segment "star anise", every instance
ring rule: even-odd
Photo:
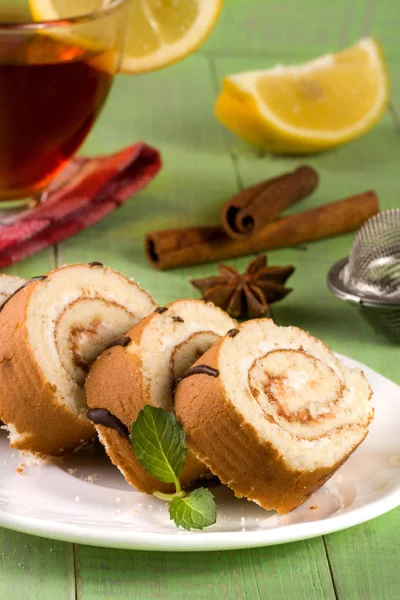
[[[220,274],[200,279],[191,280],[192,285],[199,289],[205,301],[210,301],[222,308],[233,317],[260,317],[269,311],[269,305],[284,298],[292,289],[284,286],[286,281],[294,271],[294,266],[276,266],[268,267],[266,255],[260,255],[249,264],[244,274],[240,275],[235,268],[222,264],[218,266]]]

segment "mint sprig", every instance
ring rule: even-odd
[[[170,517],[178,527],[180,526],[188,530],[204,528],[216,523],[216,508],[213,496],[207,488],[199,488],[188,494],[181,487],[179,477],[183,468],[187,450],[184,444],[185,440],[185,433],[182,427],[173,414],[163,409],[146,405],[138,414],[136,421],[132,422],[130,439],[132,443],[132,448],[139,462],[144,469],[163,482],[175,484],[175,493],[171,494],[155,491],[154,496],[170,503],[169,510]]]

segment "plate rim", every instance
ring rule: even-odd
[[[92,527],[85,529],[80,526],[66,523],[61,521],[8,513],[0,508],[0,526],[11,530],[65,542],[122,549],[177,552],[186,551],[216,551],[241,549],[268,546],[305,540],[343,530],[366,522],[387,513],[400,505],[400,473],[392,481],[393,488],[384,495],[363,506],[337,513],[329,517],[313,521],[308,521],[257,531],[234,531],[190,532],[183,531],[176,534],[120,530],[116,529],[105,530]],[[368,366],[352,358],[336,353],[337,356],[363,369],[369,370],[391,384],[399,388],[397,384]]]
[[[213,551],[232,550],[271,546],[305,540],[344,530],[362,524],[389,512],[400,505],[400,487],[385,497],[377,499],[365,506],[321,520],[309,521],[256,532],[200,532],[169,535],[165,533],[118,531],[108,531],[100,530],[100,533],[93,533],[93,529],[85,531],[78,526],[66,524],[58,521],[45,520],[34,517],[10,516],[0,510],[0,526],[15,531],[53,540],[92,546],[136,550],[180,552],[185,551]]]

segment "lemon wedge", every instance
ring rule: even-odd
[[[339,53],[326,55],[298,66],[280,67],[232,75],[224,79],[223,88],[216,102],[215,111],[217,118],[226,126],[245,140],[273,152],[288,153],[307,153],[325,150],[353,139],[367,131],[381,118],[389,103],[389,76],[379,44],[372,38],[364,38],[353,46]]]
[[[217,20],[224,0],[132,0],[123,60],[121,68],[121,72],[136,73],[151,71],[168,65],[187,56],[199,47],[205,40],[211,32]],[[51,20],[76,16],[95,11],[107,6],[107,0],[87,0],[83,2],[79,0],[29,0],[31,12],[35,20]]]

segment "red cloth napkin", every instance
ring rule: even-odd
[[[94,224],[148,184],[161,168],[161,158],[157,150],[140,142],[112,155],[92,158],[78,156],[74,158],[49,187],[45,201],[38,205],[15,214],[4,212],[0,215],[0,268],[5,267],[21,260],[52,244],[59,242]]]

